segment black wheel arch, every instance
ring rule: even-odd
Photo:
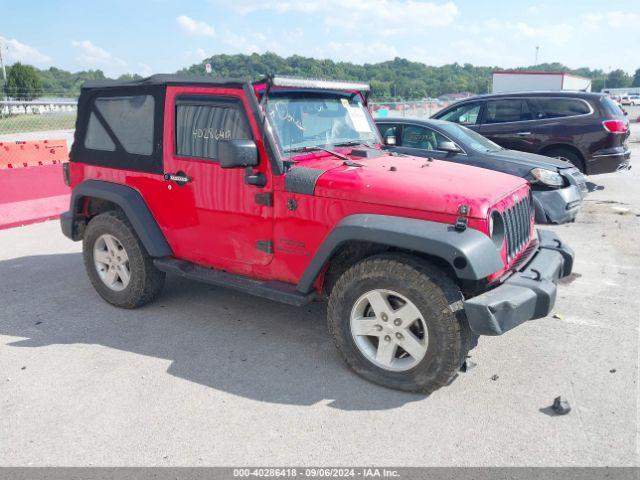
[[[540,149],[537,153],[541,155],[550,156],[554,156],[553,153],[569,152],[576,155],[581,164],[576,166],[582,171],[586,173],[586,163],[585,158],[583,154],[578,148],[573,145],[564,143],[556,143],[547,145]]]
[[[132,226],[150,256],[155,257],[172,256],[172,250],[140,193],[131,187],[111,182],[96,180],[86,180],[74,187],[72,192],[69,211],[65,215],[71,226],[64,232],[74,240],[82,239],[84,227],[90,218],[83,214],[83,210],[86,200],[90,201],[91,216],[109,210],[118,209],[122,211]]]
[[[318,276],[326,269],[326,280],[330,284],[341,270],[370,255],[390,250],[396,250],[413,253],[423,258],[431,258],[452,273],[454,278],[461,281],[474,280],[481,280],[501,269],[504,265],[498,251],[490,238],[477,230],[469,229],[458,231],[452,225],[418,219],[372,214],[356,214],[343,218],[329,234],[318,249],[297,285],[298,291],[307,293],[311,291]]]

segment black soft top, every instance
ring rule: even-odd
[[[91,80],[85,81],[81,88],[86,89],[119,88],[154,86],[179,85],[204,85],[221,86],[235,88],[241,88],[249,82],[241,79],[214,78],[207,76],[196,76],[177,74],[156,74],[139,80],[127,81],[107,79],[103,80]]]

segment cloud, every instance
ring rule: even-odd
[[[381,43],[371,43],[353,42],[349,41],[345,42],[340,42],[332,41],[328,43],[328,49],[322,49],[318,52],[323,56],[328,56],[333,59],[358,63],[362,63],[363,56],[363,52],[368,52],[367,61],[371,62],[388,60],[398,56],[398,52],[394,46]]]
[[[196,20],[185,15],[181,15],[176,18],[177,23],[184,33],[193,36],[204,36],[213,37],[215,36],[215,32],[214,28],[205,22]]]
[[[142,63],[138,63],[137,65],[138,69],[138,73],[144,77],[147,77],[152,75],[153,74],[153,70],[151,66],[147,64]]]
[[[52,58],[42,53],[34,47],[23,43],[14,38],[15,39],[10,39],[0,36],[0,44],[3,49],[2,53],[4,59],[7,64],[18,62],[29,64],[43,64],[51,61]]]
[[[286,55],[280,43],[274,40],[270,40],[268,36],[260,32],[255,32],[245,35],[240,35],[229,30],[225,30],[222,36],[222,42],[226,45],[230,47],[235,51],[246,54],[272,52],[282,55]]]
[[[123,67],[127,65],[125,61],[119,58],[115,57],[109,52],[95,45],[88,40],[84,40],[80,41],[72,41],[71,43],[73,47],[79,51],[78,60],[79,61],[91,67]]]
[[[208,57],[204,49],[200,48],[196,48],[195,50],[189,50],[185,52],[185,55],[189,60],[197,62],[201,62],[206,58]]]
[[[632,26],[636,27],[640,21],[640,13],[635,13],[619,11],[610,11],[606,12],[589,13],[582,16],[581,20],[587,27],[592,28],[613,27],[615,28]]]
[[[572,39],[574,32],[574,26],[564,23],[552,25],[547,25],[539,27],[535,27],[523,22],[517,22],[514,24],[507,25],[506,28],[519,34],[524,37],[530,38],[538,40],[543,40],[552,44],[561,45],[565,44]]]
[[[426,27],[446,26],[452,23],[459,13],[454,2],[439,3],[409,0],[329,0],[312,2],[308,1],[273,0],[236,0],[232,6],[238,13],[245,15],[261,11],[272,11],[280,14],[289,13],[311,14],[323,16],[325,24],[341,28],[360,29],[364,27],[370,27],[375,30],[391,26],[401,27],[404,32],[416,28],[422,29]],[[336,13],[347,12],[350,20],[346,21],[344,16]]]

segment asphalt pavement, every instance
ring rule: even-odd
[[[638,374],[640,239],[640,169],[627,172],[591,177],[593,190],[574,224],[552,228],[576,250],[575,274],[561,286],[553,316],[528,323],[500,337],[482,338],[470,360],[477,365],[428,398],[387,389],[363,381],[343,365],[326,331],[324,304],[296,308],[173,277],[169,279],[160,300],[136,311],[119,310],[106,304],[94,292],[84,271],[79,245],[63,237],[56,220],[0,232],[0,465],[23,466],[219,465],[530,466],[638,466]],[[548,407],[559,394],[568,400],[573,410],[566,416],[551,416]],[[631,143],[635,158],[640,158],[640,143]]]

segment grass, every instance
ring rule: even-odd
[[[0,134],[18,133],[39,131],[52,130],[75,129],[76,113],[62,113],[60,114],[26,115],[17,115],[5,117],[0,117]]]

